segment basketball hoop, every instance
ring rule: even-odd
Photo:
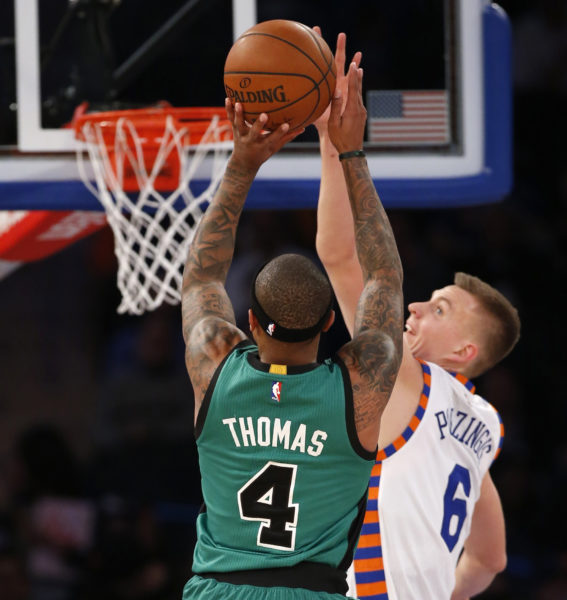
[[[105,210],[109,224],[113,230],[118,267],[117,284],[122,295],[122,301],[117,309],[119,313],[139,314],[156,308],[164,302],[175,304],[180,303],[183,267],[196,227],[220,183],[232,144],[232,128],[223,108],[203,107],[179,108],[164,107],[85,114],[77,117],[72,124],[76,138],[85,143],[76,151],[79,173],[87,188],[98,197]],[[206,187],[198,193],[198,185]],[[88,161],[93,173],[88,172]]]

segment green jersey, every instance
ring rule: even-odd
[[[241,571],[282,569],[286,572],[302,572],[298,565],[317,563],[328,569],[344,572],[350,565],[364,515],[369,477],[376,453],[366,451],[359,442],[355,427],[351,385],[348,372],[340,359],[298,367],[260,363],[257,347],[248,341],[237,345],[215,372],[197,418],[196,432],[205,508],[198,517],[193,569],[194,573],[210,575]]]

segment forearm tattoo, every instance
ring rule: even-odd
[[[254,173],[240,168],[229,162],[221,184],[198,227],[190,247],[184,271],[182,298],[183,324],[184,334],[188,335],[195,323],[204,316],[217,316],[234,322],[234,314],[223,286],[233,257],[236,231],[238,223],[249,188],[253,180]]]
[[[355,403],[355,423],[357,430],[362,430],[379,420],[390,396],[395,382],[399,367],[399,361],[396,350],[391,338],[380,332],[367,332],[361,334],[350,343],[343,347],[341,355],[350,374]]]
[[[401,344],[401,337],[403,313],[403,300],[401,286],[403,274],[401,264],[394,236],[387,216],[380,202],[364,158],[346,161],[345,173],[353,215],[358,255],[363,274],[365,286],[355,319],[355,332],[373,328],[384,331]]]
[[[352,385],[358,399],[356,413],[357,426],[367,426],[380,415],[392,390],[401,360],[402,352],[403,319],[402,268],[394,236],[387,216],[381,204],[364,158],[357,158],[343,162],[353,216],[357,251],[365,285],[356,310],[353,338],[343,357],[356,374]]]

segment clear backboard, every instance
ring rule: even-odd
[[[506,195],[511,186],[511,91],[509,23],[501,8],[484,0],[409,0],[405,2],[350,0],[347,12],[343,2],[328,0],[324,3],[291,0],[81,0],[6,0],[0,7],[0,78],[0,209],[101,210],[98,200],[84,187],[77,170],[75,154],[77,143],[68,125],[77,107],[85,103],[90,110],[142,107],[164,100],[175,106],[222,106],[224,98],[222,76],[224,60],[235,38],[256,22],[280,17],[319,26],[332,49],[339,31],[348,33],[347,55],[359,49],[363,52],[365,98],[369,116],[365,148],[373,177],[386,207],[443,207],[494,202]],[[305,133],[262,167],[250,193],[247,208],[312,208],[317,201],[320,164],[314,127],[309,127]]]

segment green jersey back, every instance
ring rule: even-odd
[[[375,456],[360,445],[355,429],[350,378],[340,359],[300,367],[261,364],[256,347],[249,342],[241,342],[228,356],[216,371],[198,415],[196,431],[205,510],[198,517],[193,569],[195,573],[234,571],[292,566],[304,561],[317,562],[345,570],[351,561],[365,507],[368,482]]]

